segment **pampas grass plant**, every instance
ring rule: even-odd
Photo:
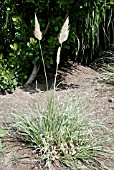
[[[51,98],[48,102],[41,105],[36,104],[36,109],[30,113],[26,114],[13,114],[14,117],[12,125],[13,127],[13,136],[17,137],[21,140],[33,147],[36,151],[38,155],[38,158],[41,168],[38,169],[42,169],[54,170],[54,165],[56,165],[57,169],[82,170],[89,169],[93,170],[98,169],[102,170],[103,169],[107,169],[101,159],[103,156],[103,159],[106,158],[105,155],[109,154],[108,147],[103,147],[103,143],[104,139],[103,140],[104,130],[106,129],[105,125],[101,122],[97,120],[91,120],[92,114],[88,114],[84,112],[83,108],[75,98],[74,98],[69,101],[68,102],[68,98],[64,99],[60,99],[55,96],[56,86],[56,82],[58,67],[60,60],[60,55],[63,42],[67,40],[69,33],[69,18],[68,16],[60,32],[59,36],[59,40],[60,46],[57,51],[56,68],[56,72],[54,82],[54,88],[52,92]],[[42,35],[40,31],[40,27],[37,20],[36,15],[35,17],[36,22],[35,26],[35,30],[36,29],[34,33],[36,38],[40,41],[42,37]],[[43,59],[42,49],[41,51],[42,59]],[[44,72],[45,68],[44,62]],[[107,140],[109,141],[109,137]]]

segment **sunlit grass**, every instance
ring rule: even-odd
[[[38,159],[43,164],[44,168],[51,169],[54,162],[58,162],[61,167],[66,167],[72,169],[84,169],[88,168],[95,169],[95,168],[104,169],[106,168],[103,163],[104,159],[108,157],[109,158],[111,153],[110,149],[105,144],[111,140],[104,132],[110,132],[104,123],[100,120],[95,120],[91,118],[95,116],[92,112],[92,114],[85,113],[83,108],[75,98],[70,101],[66,101],[66,99],[61,101],[56,99],[56,106],[52,97],[48,103],[41,106],[36,105],[36,111],[32,111],[31,113],[25,114],[20,113],[13,114],[14,118],[12,125],[13,129],[12,133],[14,137],[35,149],[38,154]]]

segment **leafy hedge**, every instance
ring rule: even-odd
[[[6,89],[9,92],[13,92],[16,86],[24,83],[27,79],[31,72],[34,63],[40,64],[41,58],[39,48],[37,41],[34,37],[33,33],[34,27],[34,13],[36,13],[38,17],[42,32],[43,32],[42,46],[45,59],[45,63],[48,68],[53,64],[56,56],[56,50],[58,47],[57,35],[58,35],[66,16],[69,15],[70,17],[70,32],[69,39],[63,47],[62,54],[62,60],[76,60],[82,63],[92,62],[97,54],[101,51],[109,48],[114,41],[113,21],[114,11],[114,4],[111,0],[106,3],[106,0],[84,0],[86,1],[78,0],[79,1],[71,0],[57,0],[55,1],[51,0],[47,1],[43,0],[0,0],[0,21],[1,25],[0,38],[0,87],[4,93]]]

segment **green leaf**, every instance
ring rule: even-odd
[[[3,54],[0,54],[0,60],[4,59],[3,58]]]
[[[57,27],[56,25],[54,28],[55,31],[58,31],[59,29],[58,25]]]
[[[26,0],[26,2],[30,2],[34,3],[34,0]]]
[[[57,20],[53,19],[51,21],[54,25],[56,21]]]
[[[50,61],[50,65],[52,65],[54,63],[51,57]]]
[[[10,48],[15,51],[17,50],[18,46],[18,44],[16,43],[12,44],[14,45],[10,44]]]

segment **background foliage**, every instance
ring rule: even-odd
[[[71,0],[55,0],[57,1],[49,0],[48,1],[42,0],[0,0],[0,21],[1,25],[0,38],[0,88],[4,93],[6,89],[9,92],[13,92],[16,86],[24,83],[27,79],[31,72],[34,63],[40,64],[41,60],[40,52],[38,43],[33,34],[34,26],[34,13],[36,13],[43,33],[42,45],[45,61],[47,68],[50,68],[53,63],[54,63],[56,55],[56,51],[58,47],[58,43],[57,36],[65,20],[65,18],[68,14],[70,17],[70,31],[69,40],[63,46],[61,58],[63,62],[64,61],[71,60],[80,62],[84,64],[87,64],[94,61],[99,56],[99,52],[105,51],[109,49],[113,46],[114,42],[114,4],[113,0],[107,1],[109,0],[84,0],[86,1],[78,0],[79,1]]]

